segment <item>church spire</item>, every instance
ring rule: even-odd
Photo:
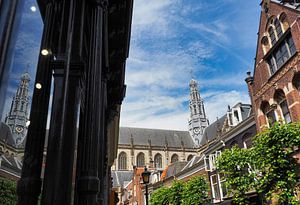
[[[189,107],[190,111],[189,126],[189,131],[194,140],[196,145],[198,146],[202,140],[205,128],[209,125],[209,122],[206,116],[204,105],[204,103],[200,95],[197,82],[193,79],[192,79],[189,84],[190,88],[190,98]]]
[[[20,79],[20,83],[15,95],[14,96],[12,101],[10,110],[5,120],[5,122],[11,129],[16,147],[18,147],[22,146],[22,143],[27,133],[27,128],[26,124],[28,121],[29,99],[29,86],[30,76],[27,72],[22,75]]]

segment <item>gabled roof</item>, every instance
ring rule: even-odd
[[[4,143],[14,147],[16,146],[13,137],[11,130],[9,126],[2,122],[0,122],[0,140],[4,142]]]
[[[151,146],[164,147],[168,144],[168,147],[181,148],[183,142],[184,147],[187,148],[194,148],[194,143],[192,137],[190,136],[188,131],[165,130],[159,129],[134,128],[126,127],[121,127],[120,130],[119,141],[119,145],[130,145],[132,139],[134,145],[138,145],[147,146],[149,145],[149,140],[151,140]]]
[[[123,188],[128,182],[132,180],[133,176],[133,171],[113,171],[112,170],[111,175],[113,182],[113,186],[114,188],[118,187],[122,187]]]

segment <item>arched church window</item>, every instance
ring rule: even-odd
[[[275,25],[275,26],[276,31],[277,35],[278,40],[282,35],[283,33],[281,25],[279,20],[276,18],[274,23]]]
[[[286,31],[289,27],[289,25],[286,13],[283,12],[280,16],[279,19],[283,27],[284,31]]]
[[[141,167],[145,166],[145,157],[144,153],[139,153],[137,156],[137,167]]]
[[[279,106],[281,110],[282,116],[286,123],[290,123],[291,122],[291,118],[288,106],[284,92],[281,90],[277,90],[275,93],[274,98]]]
[[[265,54],[269,51],[270,47],[269,41],[267,36],[265,36],[261,39],[263,40],[261,41],[264,54]]]
[[[292,81],[294,87],[300,92],[300,72],[299,72],[295,74]]]
[[[267,120],[269,126],[272,126],[276,121],[276,119],[274,109],[272,109],[270,105],[267,101],[263,101],[261,105],[261,109],[265,116],[266,116]]]
[[[273,27],[269,27],[269,29],[268,30],[271,42],[272,45],[274,45],[276,41],[276,38],[275,33]]]
[[[187,161],[191,161],[193,157],[193,155],[189,155],[187,159]]]
[[[158,153],[159,154],[156,154],[154,158],[154,161],[155,165],[154,163],[155,168],[162,168],[162,155]]]
[[[173,154],[171,158],[171,163],[175,163],[175,162],[179,161],[179,158],[177,154]]]
[[[121,152],[119,155],[118,162],[118,170],[126,170],[127,168],[127,154],[125,152]]]

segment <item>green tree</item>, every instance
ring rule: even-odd
[[[174,180],[171,187],[170,186],[169,195],[169,204],[172,205],[180,205],[182,202],[182,196],[183,198],[182,194],[184,187],[184,183],[182,181]]]
[[[15,205],[17,202],[16,183],[15,182],[7,179],[1,178],[0,179],[0,204],[3,205]]]
[[[191,179],[185,184],[182,195],[183,198],[182,203],[184,205],[202,205],[208,203],[210,200],[208,196],[208,186],[206,181],[203,177],[199,176],[198,176]]]
[[[276,123],[273,127],[257,135],[254,140],[254,146],[256,162],[256,166],[259,171],[256,176],[257,180],[256,186],[258,193],[263,193],[267,199],[276,198],[279,204],[299,204],[299,200],[297,200],[294,194],[295,187],[299,187],[300,183],[299,175],[297,178],[297,169],[299,172],[299,165],[293,155],[297,148],[299,151],[300,139],[300,124],[283,124],[283,125]]]
[[[165,187],[160,187],[160,188],[156,190],[152,193],[151,192],[150,199],[150,204],[153,205],[169,205],[169,201],[170,189]]]
[[[299,175],[299,165],[293,155],[299,149],[300,141],[300,124],[278,124],[278,123],[269,129],[257,135],[254,139],[253,148],[247,150],[236,147],[234,147],[230,150],[225,150],[217,160],[217,166],[218,170],[226,175],[226,184],[229,189],[229,192],[233,194],[233,200],[238,204],[247,204],[246,192],[254,189],[263,196],[264,200],[276,198],[279,204],[288,204],[290,205],[299,204],[299,200],[295,197],[294,192],[296,188],[300,186],[300,180],[298,175],[297,177],[297,169]]]
[[[228,188],[229,194],[232,194],[234,203],[242,205],[249,204],[249,201],[246,192],[250,191],[253,187],[254,179],[254,173],[249,171],[251,164],[254,164],[253,151],[251,150],[242,149],[236,146],[230,149],[226,149],[222,154],[217,160],[217,165],[219,172],[225,173],[226,179],[226,187]]]

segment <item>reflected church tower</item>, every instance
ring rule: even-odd
[[[209,122],[206,116],[204,105],[204,103],[200,95],[197,82],[193,79],[192,79],[189,84],[190,88],[190,96],[189,107],[190,111],[189,126],[189,132],[192,137],[193,138],[196,145],[197,146],[199,146],[203,137],[204,131],[207,126],[208,128]]]
[[[24,145],[24,140],[27,133],[27,125],[26,125],[29,121],[28,117],[29,103],[29,88],[30,76],[26,71],[21,77],[19,86],[15,95],[14,96],[12,101],[10,110],[8,114],[5,119],[5,124],[7,124],[10,128],[12,132],[14,142],[16,147],[22,148]]]

